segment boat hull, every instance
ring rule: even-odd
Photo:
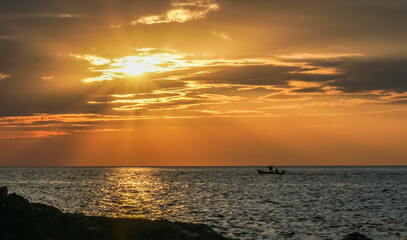
[[[281,175],[285,174],[285,172],[281,172],[277,173],[272,171],[266,171],[257,169],[258,173],[261,174],[268,174]]]

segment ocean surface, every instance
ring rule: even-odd
[[[111,168],[53,168],[0,168],[0,185],[7,185],[10,192],[15,192],[24,196],[33,201],[55,206],[66,212],[100,216],[121,217],[139,217],[153,219],[163,218],[173,220],[208,224],[224,236],[240,239],[339,239],[346,234],[357,231],[375,239],[407,239],[407,167],[284,167],[288,174],[282,176],[257,174],[256,167],[155,167],[129,168],[125,167]]]

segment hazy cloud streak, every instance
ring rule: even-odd
[[[188,21],[202,19],[210,12],[215,11],[219,9],[219,4],[212,0],[190,0],[188,1],[184,1],[171,3],[172,8],[165,13],[160,15],[153,15],[142,17],[137,20],[132,22],[133,25],[140,24],[154,24],[175,22],[182,23]]]

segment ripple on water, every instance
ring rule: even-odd
[[[256,173],[256,168],[247,167],[225,168],[207,168],[196,168],[0,168],[0,184],[9,186],[10,190],[26,196],[31,200],[56,206],[67,212],[79,212],[91,215],[99,215],[115,217],[144,217],[152,219],[166,218],[174,220],[208,224],[226,236],[241,239],[337,239],[349,232],[359,231],[375,239],[403,239],[407,237],[407,207],[405,203],[407,199],[407,168],[286,168],[290,174],[283,176],[261,176]]]

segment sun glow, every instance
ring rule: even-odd
[[[127,65],[120,69],[120,71],[126,75],[131,76],[138,76],[142,74],[147,72],[151,72],[152,70],[151,66],[146,65],[148,64],[140,63],[135,63]]]
[[[214,59],[210,60],[206,59],[198,59],[194,56],[190,54],[178,52],[174,50],[168,49],[141,48],[139,49],[135,49],[135,54],[112,59],[90,55],[79,55],[71,54],[72,57],[89,62],[91,66],[88,68],[89,72],[98,73],[98,76],[84,78],[83,81],[87,83],[94,82],[113,81],[111,80],[122,79],[128,77],[132,78],[141,77],[147,73],[159,73],[196,68],[208,67],[229,66],[263,65],[268,65],[272,64],[277,65],[286,65],[271,58],[235,59],[231,60],[225,59]],[[202,74],[198,70],[195,74]],[[167,79],[175,79],[171,77],[167,77]],[[211,71],[208,69],[207,73]]]
[[[126,77],[139,77],[147,73],[158,73],[182,69],[186,67],[196,66],[196,64],[187,63],[182,54],[179,54],[169,50],[165,51],[160,51],[156,49],[137,49],[137,53],[134,55],[125,56],[120,58],[110,59],[87,55],[71,55],[78,59],[88,61],[92,66],[88,69],[92,72],[100,73],[102,75],[83,79],[84,82],[94,82],[109,81]]]
[[[112,69],[111,70],[112,72],[121,73],[130,76],[137,76],[141,75],[145,73],[158,72],[162,72],[167,70],[165,69],[174,65],[177,58],[181,58],[182,56],[171,54],[153,54],[146,56],[142,55],[142,56],[137,55],[131,56],[127,56],[119,59],[115,59],[111,65]]]

